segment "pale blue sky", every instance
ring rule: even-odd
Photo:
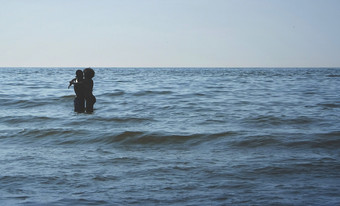
[[[12,66],[85,67],[89,66],[94,67],[340,67],[340,0],[335,0],[0,0],[0,67]]]

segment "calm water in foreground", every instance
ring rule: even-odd
[[[340,69],[312,68],[297,69],[269,68],[238,69],[206,68],[95,68],[94,91],[97,101],[94,114],[78,114],[73,112],[74,90],[67,87],[77,68],[0,68],[0,205],[340,205]]]

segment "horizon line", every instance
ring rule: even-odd
[[[136,66],[86,66],[0,66],[0,68],[231,68],[229,69],[236,68],[266,68],[270,69],[277,68],[319,68],[339,69],[340,67],[340,66]]]

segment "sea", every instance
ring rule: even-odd
[[[268,205],[340,205],[340,68],[93,68],[95,72],[93,92],[97,100],[92,114],[74,112],[73,102],[75,95],[73,87],[68,89],[69,81],[75,77],[76,70],[85,68],[0,68],[0,205],[55,206],[68,205]]]

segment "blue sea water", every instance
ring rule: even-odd
[[[95,68],[94,91],[97,101],[93,115],[73,113],[74,90],[67,89],[68,83],[75,75],[76,68],[0,68],[0,205],[340,205],[340,69],[329,68]]]

